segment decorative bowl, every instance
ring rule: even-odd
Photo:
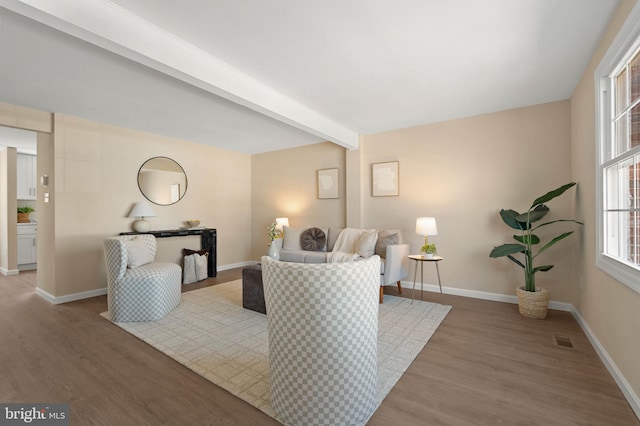
[[[199,226],[199,225],[201,221],[196,219],[195,220],[191,219],[193,220],[188,220],[186,221],[188,226],[191,227],[195,227]]]

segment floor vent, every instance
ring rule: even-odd
[[[556,345],[563,347],[570,348],[574,349],[574,346],[570,338],[565,336],[558,335],[554,335],[554,341]]]

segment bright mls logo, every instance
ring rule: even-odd
[[[19,425],[23,425],[28,424],[32,425],[61,426],[69,426],[69,404],[11,404],[0,403],[0,426]]]

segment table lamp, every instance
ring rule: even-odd
[[[150,231],[150,222],[144,219],[146,217],[154,217],[156,216],[151,207],[147,202],[139,202],[135,204],[128,217],[135,217],[140,218],[132,223],[133,229],[137,232],[143,233]]]
[[[424,235],[424,245],[428,244],[428,235],[437,235],[438,233],[437,229],[436,220],[434,217],[419,217],[416,221],[416,235]]]

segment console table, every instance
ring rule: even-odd
[[[186,236],[201,235],[201,249],[209,249],[208,260],[208,277],[217,277],[217,233],[216,229],[208,228],[202,228],[198,229],[190,228],[188,229],[183,229],[152,231],[142,233],[136,232],[124,232],[119,235],[128,235],[149,234],[153,235],[157,238],[180,237]]]

